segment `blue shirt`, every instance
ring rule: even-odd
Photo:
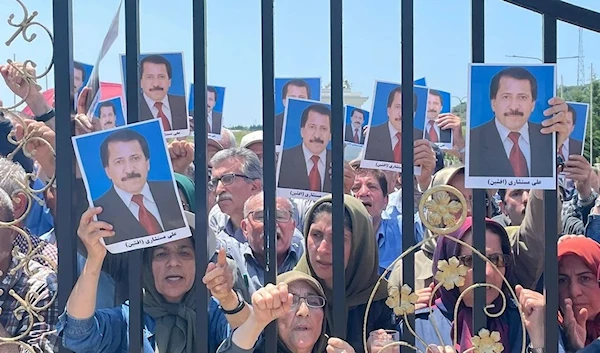
[[[96,310],[92,317],[80,320],[70,317],[65,311],[59,318],[57,329],[63,338],[63,344],[66,348],[78,353],[106,353],[121,352],[125,353],[129,351],[129,304],[125,303],[119,307]],[[218,307],[216,300],[212,297],[209,306],[209,330],[208,334],[209,344],[209,352],[215,352],[221,342],[228,336],[230,329],[224,314]],[[154,353],[156,344],[154,334],[156,326],[155,320],[144,312],[143,353]]]
[[[54,220],[49,208],[46,206],[45,202],[40,203],[35,199],[31,199],[31,207],[29,212],[24,221],[25,227],[29,229],[30,233],[34,236],[38,237],[50,231],[54,226]],[[35,179],[31,184],[31,188],[34,190],[40,190],[45,187],[45,183],[39,179]],[[42,201],[44,201],[44,197],[43,193],[37,193],[34,195]]]
[[[382,218],[378,229],[376,235],[379,252],[379,274],[383,273],[387,267],[391,265],[394,260],[402,254],[403,250],[402,241],[402,216],[401,215],[391,218]],[[424,236],[424,230],[417,212],[415,215],[414,229],[415,243],[422,241]]]

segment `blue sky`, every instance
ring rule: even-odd
[[[208,26],[207,36],[209,84],[228,87],[224,110],[226,125],[261,123],[261,82],[260,1],[234,0],[207,0]],[[467,65],[471,59],[470,26],[470,0],[416,0],[415,5],[415,78],[427,76],[428,86],[450,92],[453,96],[464,97],[467,91]],[[375,79],[400,82],[400,0],[344,0],[344,76],[351,82],[354,90],[371,97]],[[275,75],[283,77],[299,76],[322,77],[324,84],[329,82],[329,0],[305,0],[301,1],[275,0]],[[509,58],[505,55],[542,57],[542,16],[498,0],[486,0],[486,61],[490,63],[536,63],[535,60]],[[141,0],[141,52],[183,52],[188,90],[193,73],[191,1]],[[74,0],[74,58],[85,63],[94,62],[119,0]],[[18,61],[32,59],[43,69],[51,58],[51,44],[40,30],[34,43],[27,43],[20,37],[9,47],[2,50],[7,59],[15,55]],[[120,36],[102,63],[100,73],[102,81],[121,82],[121,76],[118,55],[125,52],[124,19],[122,14]],[[578,31],[576,27],[560,22],[558,49],[559,56],[576,56],[578,48]],[[586,77],[588,81],[591,62],[600,73],[600,34],[584,31]],[[4,22],[12,12],[19,21],[23,14],[15,0],[5,0],[0,12],[0,37],[5,42],[12,34],[14,29]],[[38,21],[52,28],[51,0],[24,0],[30,11],[38,10]],[[558,79],[563,76],[565,86],[575,84],[577,76],[577,59],[559,60]],[[571,0],[569,2],[600,12],[600,0]],[[14,99],[4,85],[0,83],[0,96],[7,106]],[[53,87],[53,74],[48,76],[48,86]],[[370,98],[362,108],[371,109]]]

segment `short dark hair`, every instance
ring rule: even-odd
[[[576,111],[572,105],[571,104],[567,104],[568,108],[568,113],[571,113],[572,115],[573,125],[577,124],[576,123],[577,115]]]
[[[354,108],[351,112],[350,116],[353,116],[355,112],[356,113],[359,113],[363,115],[363,119],[365,115],[365,114],[363,110],[358,108]]]
[[[218,99],[218,93],[216,89],[212,86],[207,86],[207,91],[210,92],[214,93],[215,99],[215,103]]]
[[[430,89],[429,92],[429,94],[439,97],[440,101],[440,104],[444,105],[443,104],[443,99],[441,93],[439,91],[432,89]]]
[[[331,111],[328,107],[323,104],[319,103],[316,103],[311,105],[302,112],[301,121],[301,128],[303,128],[308,120],[308,116],[310,111],[314,111],[320,114],[326,115],[328,116],[330,125],[331,125]]]
[[[170,80],[172,77],[172,68],[171,64],[167,59],[160,55],[149,55],[140,61],[140,79],[142,75],[143,77],[144,69],[144,64],[147,63],[151,63],[159,65],[162,64],[166,66],[167,73]]]
[[[140,145],[146,159],[146,160],[150,160],[150,152],[147,140],[143,135],[134,130],[125,128],[111,133],[102,143],[100,149],[102,163],[104,168],[108,167],[109,152],[108,151],[109,144],[112,142],[124,142],[137,141]]]
[[[301,79],[293,79],[285,83],[282,89],[282,99],[286,99],[288,92],[288,87],[291,86],[302,87],[306,88],[308,97],[309,99],[311,96],[311,91],[310,87],[306,81]]]
[[[537,100],[538,89],[537,82],[536,78],[527,69],[520,67],[509,67],[504,69],[499,72],[492,78],[490,86],[490,100],[494,100],[496,96],[499,89],[499,83],[502,77],[507,77],[512,78],[518,80],[526,80],[530,81],[532,98],[533,101]]]
[[[377,181],[382,191],[383,197],[388,197],[388,184],[386,176],[384,172],[378,169],[360,168],[360,162],[353,164],[351,164],[357,176],[361,175],[365,175],[365,174],[373,176]]]
[[[400,85],[396,87],[389,93],[388,97],[387,106],[389,108],[391,107],[394,100],[395,96],[396,93],[400,93],[401,96],[402,94],[402,86]],[[418,105],[418,99],[416,94],[413,89],[413,114],[416,113]]]
[[[82,81],[85,81],[86,79],[86,71],[81,63],[74,61],[73,64],[74,69],[82,72]]]
[[[100,102],[98,109],[98,117],[100,117],[101,113],[101,109],[104,108],[108,107],[112,108],[114,114],[116,115],[116,108],[113,102],[111,101],[106,101],[101,103]]]

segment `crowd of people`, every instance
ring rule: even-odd
[[[465,187],[465,142],[459,116],[444,113],[442,130],[451,130],[454,136],[452,150],[442,150],[426,139],[415,142],[414,164],[422,167],[412,190],[402,190],[400,173],[361,167],[359,159],[344,162],[344,256],[346,307],[346,337],[333,337],[332,195],[315,200],[276,197],[277,283],[266,283],[263,172],[263,139],[260,130],[247,135],[238,143],[232,133],[224,129],[221,139],[208,138],[207,161],[194,161],[194,143],[184,139],[170,141],[168,148],[183,208],[190,213],[209,212],[209,229],[196,229],[192,218],[188,219],[192,236],[143,250],[143,352],[197,352],[196,310],[206,310],[196,304],[195,286],[206,286],[210,292],[208,345],[210,352],[265,352],[264,328],[274,320],[278,329],[277,352],[364,352],[363,335],[365,325],[368,351],[373,353],[398,351],[384,345],[398,341],[405,329],[415,334],[417,350],[435,352],[465,352],[473,347],[494,352],[544,352],[546,323],[556,324],[560,329],[559,352],[597,349],[600,332],[600,175],[582,155],[570,155],[560,168],[573,186],[562,183],[556,194],[561,210],[546,210],[542,190],[492,189],[486,191],[485,247],[487,330],[473,330],[473,248],[472,191]],[[90,208],[80,176],[74,185],[73,214],[80,222],[72,237],[77,241],[77,279],[63,312],[58,312],[57,289],[58,241],[70,237],[55,234],[56,197],[55,118],[45,119],[54,108],[11,64],[0,67],[6,85],[26,102],[33,115],[3,110],[0,127],[0,221],[13,225],[0,227],[0,342],[15,340],[44,353],[56,350],[60,343],[74,352],[121,352],[129,349],[128,253],[110,254],[100,240],[114,236],[113,225],[95,218],[103,211],[102,207]],[[422,223],[416,206],[425,191],[443,184],[455,188],[466,199],[467,217],[459,229],[441,238]],[[545,242],[558,242],[558,293],[546,293],[547,298],[558,298],[560,310],[555,317],[545,317],[543,287]],[[545,127],[557,135],[558,147],[569,138],[571,123],[566,102],[555,97]],[[414,253],[414,263],[394,262],[403,252],[403,212],[414,213],[414,241],[423,245]],[[72,117],[73,135],[87,134],[98,128],[80,105]],[[195,241],[208,241],[208,263],[200,283],[196,283]],[[415,266],[415,283],[403,283],[402,266]],[[195,204],[196,187],[208,188],[207,206]],[[546,233],[544,218],[556,216],[559,234]],[[208,172],[208,185],[194,185],[195,172]],[[402,196],[415,199],[415,209],[402,209]],[[1,352],[20,352],[20,346],[0,345]],[[28,141],[17,149],[8,138],[24,139]],[[461,163],[444,163],[446,153],[455,156]],[[414,327],[410,326],[406,316],[415,313]],[[451,193],[447,202],[459,202]],[[390,273],[377,283],[387,268]],[[461,218],[460,209],[452,217]]]

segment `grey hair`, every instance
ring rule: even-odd
[[[240,173],[246,176],[251,180],[263,180],[263,172],[261,163],[256,154],[250,150],[245,148],[230,148],[218,152],[211,158],[210,164],[214,169],[224,162],[234,159],[238,161],[242,164]]]
[[[5,190],[0,189],[0,221],[5,222],[10,222],[14,221],[15,217],[14,212],[14,206],[11,198]]]
[[[237,143],[236,138],[232,131],[228,129],[223,127],[221,131],[221,138],[219,141],[226,149],[231,148],[235,148],[237,147]],[[225,138],[223,137],[227,137],[228,143],[224,143]]]
[[[248,217],[248,215],[250,211],[250,205],[254,200],[262,202],[264,208],[264,192],[260,192],[251,196],[245,201],[243,211],[244,217]],[[288,198],[280,197],[276,197],[276,201],[281,201],[285,202],[288,208],[288,209],[291,213],[293,216],[295,209],[293,204]]]
[[[3,156],[0,156],[0,189],[2,189],[11,197],[15,196],[18,191],[25,192],[24,186],[27,182],[26,181],[26,173],[24,169],[21,165],[10,160]]]

